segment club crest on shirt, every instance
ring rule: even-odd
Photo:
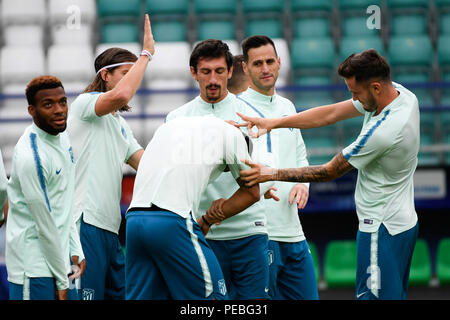
[[[94,300],[95,292],[95,290],[93,289],[87,288],[83,288],[82,291],[82,300]]]
[[[225,281],[224,279],[220,279],[218,282],[218,288],[220,293],[225,296],[227,292]]]

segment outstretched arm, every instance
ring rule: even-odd
[[[252,168],[252,169],[240,171],[241,179],[246,182],[246,186],[252,186],[259,183],[267,181],[307,182],[324,182],[333,180],[343,175],[353,169],[353,166],[346,160],[341,152],[334,156],[332,160],[325,164],[316,166],[309,166],[300,168],[282,169],[278,169],[270,168],[254,163],[249,160],[243,161]]]

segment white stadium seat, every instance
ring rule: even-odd
[[[3,0],[0,2],[1,6],[1,22],[3,26],[11,24],[43,24],[47,18],[46,11],[46,0]]]
[[[30,24],[31,25],[9,25],[4,28],[4,41],[5,45],[10,46],[25,46],[29,47],[42,46],[44,37],[44,31],[42,26],[38,24],[34,25]]]
[[[127,42],[125,43],[102,43],[98,44],[95,51],[95,55],[96,57],[106,50],[113,47],[122,48],[128,50],[138,56],[138,58],[142,50],[142,44],[131,42]]]
[[[0,52],[0,81],[3,93],[23,93],[26,85],[32,78],[46,73],[45,59],[43,47],[28,47],[4,46]]]
[[[49,73],[60,78],[63,84],[66,85],[71,82],[74,83],[83,83],[87,84],[92,81],[95,75],[93,53],[90,45],[53,45],[48,48],[47,64]]]
[[[88,24],[92,25],[96,18],[96,5],[95,0],[48,0],[49,12],[49,16],[51,24],[68,24],[77,23]]]
[[[277,52],[278,56],[280,57],[281,63],[281,67],[279,73],[278,79],[276,84],[278,88],[289,84],[289,74],[291,66],[291,62],[289,50],[288,45],[285,39],[273,39]]]
[[[78,28],[70,29],[63,25],[57,24],[59,25],[52,25],[51,30],[52,39],[52,43],[58,45],[91,45],[92,39],[93,38],[91,25],[87,24],[83,24]]]

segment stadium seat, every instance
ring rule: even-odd
[[[284,8],[283,3],[283,1],[275,0],[267,0],[263,1],[259,0],[242,0],[242,8],[244,13],[261,12],[282,12]]]
[[[431,262],[429,249],[427,244],[424,239],[417,239],[411,263],[409,282],[409,286],[422,285],[428,285],[431,278]]]
[[[142,50],[142,45],[139,43],[135,42],[131,42],[129,43],[99,43],[96,48],[95,53],[95,57],[96,57],[106,50],[110,48],[116,47],[121,48],[128,50],[133,53],[138,57]]]
[[[435,152],[427,151],[425,151],[421,148],[426,147],[428,147],[434,144],[434,137],[432,132],[428,132],[422,131],[420,134],[420,144],[421,150],[419,150],[418,159],[418,165],[421,166],[433,166],[439,164],[439,160]]]
[[[44,24],[47,17],[46,12],[46,0],[35,0],[31,1],[27,0],[2,0],[0,3],[1,24],[5,26],[9,24],[16,24],[20,25],[29,24]]]
[[[12,93],[10,94],[18,93],[23,94],[27,83],[33,78],[46,73],[45,56],[43,48],[39,46],[33,47],[4,46],[0,52],[0,82],[3,89],[3,93]]]
[[[442,35],[446,35],[450,34],[450,13],[444,13],[439,16],[439,34]]]
[[[437,277],[439,281],[440,285],[450,285],[450,238],[444,238],[439,241],[437,250],[436,265],[436,269]]]
[[[325,0],[291,0],[291,9],[295,12],[303,12],[307,11],[308,13],[313,12],[324,12],[331,13],[331,12],[333,8],[333,1]]]
[[[344,61],[348,56],[354,53],[359,53],[365,50],[370,49],[375,49],[380,55],[385,56],[386,53],[384,47],[383,41],[381,37],[377,35],[371,36],[347,36],[342,38],[340,44],[340,48],[339,53],[340,61]]]
[[[100,34],[100,38],[102,43],[106,43],[129,42],[139,42],[139,29],[135,23],[129,23],[126,22],[122,23],[106,23],[101,26]]]
[[[237,0],[217,0],[213,1],[209,0],[194,0],[194,7],[195,13],[199,14],[210,13],[214,14],[221,13],[235,13],[237,6]]]
[[[332,38],[325,37],[327,38],[307,39],[295,39],[292,41],[291,52],[290,57],[291,55],[292,65],[293,69],[318,68],[332,69],[335,64],[335,50]]]
[[[187,27],[184,21],[179,21],[173,20],[175,21],[158,21],[152,22],[152,31],[154,38],[158,41],[164,42],[168,42],[187,41]]]
[[[78,23],[92,25],[96,21],[97,17],[96,3],[95,0],[48,0],[48,5],[49,19],[51,24],[64,24],[64,25],[68,22],[68,18],[72,15],[79,15],[75,19],[79,19]]]
[[[145,0],[145,4],[146,12],[149,12],[152,16],[163,15],[161,14],[168,15],[184,15],[188,13],[189,4],[189,0],[172,0],[168,1],[168,0],[164,1],[158,0]]]
[[[412,91],[416,96],[418,100],[420,108],[432,107],[435,105],[432,89],[426,88],[415,87],[415,85],[424,85],[431,82],[431,77],[428,73],[414,72],[404,72],[400,73],[393,73],[393,80],[401,84]]]
[[[441,9],[450,8],[450,0],[435,0],[434,2],[437,8]]]
[[[317,280],[318,282],[320,279],[320,274],[321,276],[320,269],[320,261],[318,252],[317,247],[314,242],[308,241],[308,245],[310,250],[314,265],[314,268]]]
[[[378,29],[369,29],[367,26],[367,16],[350,16],[342,19],[341,21],[342,35],[345,37],[356,36],[360,37],[364,36],[368,37],[375,36],[379,35],[380,33]]]
[[[428,8],[429,4],[430,4],[429,0],[386,0],[387,7],[390,9],[397,8]]]
[[[299,111],[313,107],[318,106],[334,103],[334,100],[330,91],[325,89],[325,90],[298,91],[295,96],[295,105],[298,111]],[[320,88],[320,86],[324,86],[331,85],[333,80],[328,76],[309,76],[306,75],[302,76],[296,77],[294,81],[296,85],[305,86],[312,86],[315,88]]]
[[[376,5],[381,6],[381,1],[379,0],[339,0],[339,9],[344,11],[349,10],[358,10],[361,12],[365,13],[365,9],[371,5]]]
[[[140,17],[141,13],[141,0],[129,0],[125,1],[121,0],[97,0],[97,10],[99,18],[111,18],[109,17],[121,18],[130,17],[135,18]],[[165,4],[167,2],[160,2]]]
[[[245,24],[245,33],[246,37],[254,35],[265,35],[271,38],[283,38],[283,24],[281,20],[277,19],[249,19]]]
[[[197,39],[201,41],[207,39],[213,39],[230,40],[236,38],[235,33],[235,28],[234,21],[226,20],[205,20],[199,22],[197,26]]]
[[[47,64],[49,73],[59,77],[65,86],[70,83],[84,83],[84,88],[95,76],[93,51],[90,46],[72,45],[53,45],[48,48]],[[83,86],[79,86],[81,90]]]
[[[439,64],[442,67],[447,67],[447,70],[450,65],[450,33],[448,34],[439,36],[438,38],[437,47],[437,56]]]
[[[427,20],[424,15],[414,14],[409,15],[405,14],[399,15],[393,15],[391,18],[391,35],[427,35],[428,30],[427,27]]]
[[[325,249],[324,266],[324,276],[328,287],[344,287],[355,286],[356,276],[357,246],[355,240],[337,240],[329,242]]]
[[[413,35],[403,36],[398,35],[390,37],[390,42],[388,51],[390,63],[392,67],[402,66],[415,67],[430,67],[432,63],[433,57],[431,39],[426,35]]]
[[[331,37],[331,27],[330,22],[327,18],[323,17],[317,17],[313,18],[298,18],[293,21],[293,34],[295,38],[310,38]]]
[[[9,25],[4,28],[4,44],[8,46],[32,46],[30,47],[41,46],[44,42],[44,28],[40,25],[34,25],[31,24],[27,25]]]
[[[91,45],[93,38],[92,28],[90,24],[81,24],[79,28],[69,29],[62,25],[52,25],[51,30],[52,40],[52,44],[65,45],[75,44],[84,45]]]

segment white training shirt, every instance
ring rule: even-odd
[[[152,204],[178,214],[184,218],[197,209],[202,195],[208,184],[216,179],[224,170],[228,166],[232,175],[236,179],[240,176],[239,171],[249,168],[239,160],[250,159],[245,140],[239,129],[209,114],[209,116],[180,117],[166,123],[159,127],[144,152],[136,175],[130,208],[149,208]]]
[[[365,115],[364,123],[360,134],[354,142],[343,150],[343,155],[351,165],[358,169],[358,176],[355,194],[356,209],[359,221],[359,229],[364,232],[376,232],[382,222],[390,234],[395,235],[414,227],[417,222],[417,215],[415,210],[413,177],[417,164],[417,157],[420,143],[419,108],[417,98],[413,93],[397,83],[392,83],[400,94],[375,117],[373,112],[366,112],[359,101],[352,101],[358,111]]]
[[[77,221],[83,213],[83,221],[102,229],[118,234],[122,217],[120,206],[122,187],[122,165],[137,151],[142,148],[137,142],[124,118],[120,116],[118,112],[99,117],[95,112],[95,104],[102,93],[96,92],[80,94],[71,105],[69,109],[68,125],[67,129],[73,146],[73,151],[76,161],[76,183],[74,216]]]

